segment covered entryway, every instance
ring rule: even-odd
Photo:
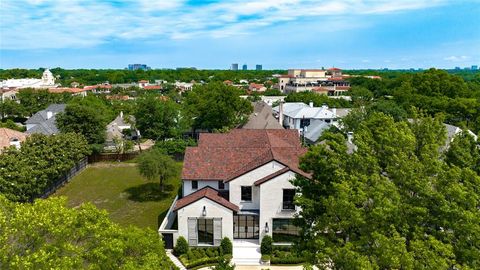
[[[233,235],[234,239],[259,239],[259,217],[258,213],[251,212],[245,213],[240,212],[233,216]]]

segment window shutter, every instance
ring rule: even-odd
[[[198,234],[197,225],[197,219],[195,218],[188,218],[188,241],[190,246],[197,246],[198,244],[198,237],[197,232]]]
[[[214,246],[219,246],[222,239],[222,219],[220,218],[214,218],[213,222],[214,228]]]

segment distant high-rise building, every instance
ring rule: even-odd
[[[461,68],[457,66],[456,68],[455,66],[455,70],[460,70]]]
[[[129,64],[128,66],[128,70],[150,70],[151,68],[145,64]]]
[[[231,66],[231,70],[236,71],[238,71],[238,67],[239,67],[238,63],[233,63]]]
[[[471,70],[478,70],[478,66],[476,65],[472,65],[471,68]]]
[[[247,64],[245,64],[242,66],[242,70],[247,70]]]
[[[257,64],[256,66],[256,70],[262,70],[262,65],[261,64]]]

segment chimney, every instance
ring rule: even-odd
[[[313,102],[311,100],[309,103],[309,107],[312,108],[313,108]]]
[[[280,125],[284,126],[283,125],[283,101],[280,101],[279,106],[279,121]]]
[[[347,140],[349,143],[353,143],[353,132],[347,132]]]
[[[49,119],[53,116],[53,112],[51,111],[47,111],[47,119]]]

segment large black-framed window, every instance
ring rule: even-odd
[[[198,189],[198,181],[191,181],[192,189]]]
[[[213,245],[214,243],[213,223],[213,219],[197,219],[198,237],[198,243],[201,244],[208,244]]]
[[[285,210],[295,210],[294,200],[295,192],[296,194],[295,189],[283,189],[283,207],[281,207]]]
[[[299,232],[299,227],[293,224],[294,220],[292,219],[273,219],[272,222],[272,238],[274,242],[294,242],[297,238],[298,240]]]
[[[218,189],[220,190],[224,190],[225,188],[225,183],[222,181],[218,181]]]
[[[241,189],[241,200],[244,201],[252,201],[252,187],[250,186],[242,186]]]
[[[233,235],[234,239],[259,239],[259,216],[251,215],[233,215],[233,227],[234,225]]]

